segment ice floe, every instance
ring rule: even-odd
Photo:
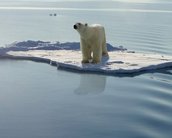
[[[121,46],[117,47],[114,47],[108,43],[107,46],[109,53],[109,58],[107,57],[102,57],[102,59],[101,63],[97,64],[92,64],[90,63],[86,64],[82,64],[81,62],[81,58],[82,56],[78,42],[67,42],[65,43],[55,42],[33,41],[29,40],[27,41],[19,42],[15,42],[9,45],[4,48],[0,48],[0,58],[4,58],[25,59],[49,63],[53,65],[57,66],[58,69],[62,69],[71,71],[84,72],[100,73],[114,75],[112,74],[127,73],[135,73],[143,71],[149,71],[167,67],[172,67],[172,56],[170,56],[158,54],[152,53],[154,54],[138,53],[133,51],[129,51]]]

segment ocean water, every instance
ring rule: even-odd
[[[5,138],[76,138],[171,138],[172,134],[172,68],[163,69],[142,74],[133,74],[126,76],[110,76],[91,74],[82,74],[59,70],[55,67],[42,63],[20,60],[5,60],[0,59],[0,137]],[[108,2],[76,2],[36,3],[28,4],[27,2],[21,3],[14,2],[12,3],[5,2],[0,4],[0,46],[2,47],[16,41],[35,40],[69,42],[79,42],[79,36],[73,28],[73,24],[79,21],[91,23],[99,23],[104,25],[106,30],[107,40],[110,44],[117,46],[121,45],[128,49],[143,52],[157,53],[165,55],[172,55],[172,2],[160,0],[157,2],[146,3]],[[58,16],[49,16],[55,12]]]

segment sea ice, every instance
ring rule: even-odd
[[[27,41],[21,42],[17,42],[13,43],[5,48],[1,48],[0,51],[0,57],[8,58],[23,59],[36,60],[34,61],[46,62],[51,64],[57,66],[58,69],[63,69],[73,71],[86,72],[90,72],[107,74],[114,75],[112,74],[127,73],[134,73],[144,71],[149,71],[167,67],[172,67],[172,56],[162,55],[158,54],[154,54],[138,53],[133,51],[129,51],[121,46],[119,47],[113,47],[112,45],[108,44],[107,45],[109,53],[109,58],[107,57],[102,57],[102,59],[101,63],[97,64],[93,64],[89,63],[87,64],[83,64],[81,63],[82,55],[80,50],[79,49],[79,43],[75,42],[71,42],[63,43],[57,42],[51,43],[53,42],[33,41],[29,40]]]

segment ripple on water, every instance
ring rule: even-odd
[[[145,82],[146,80],[147,82],[148,83],[144,83],[142,89],[140,93],[141,94],[138,98],[138,105],[135,106],[135,112],[131,118],[131,128],[133,129],[142,136],[148,137],[165,138],[169,138],[172,134],[172,117],[171,119],[172,113],[172,93],[171,89],[172,89],[171,83],[169,83],[171,78],[169,78],[169,81],[165,81],[161,80],[162,76],[157,76],[160,74],[150,74],[147,76],[143,77]],[[153,80],[152,82],[152,77],[149,77],[149,75],[155,75]],[[166,73],[164,76],[166,75],[167,77]]]
[[[171,36],[169,33],[169,28],[172,28],[167,25],[154,25],[136,24],[123,24],[120,26],[116,26],[114,25],[113,29],[111,29],[110,33],[114,38],[114,43],[118,43],[129,49],[131,48],[137,50],[141,51],[154,52],[164,54],[172,54],[171,51],[172,51],[171,42]],[[115,35],[114,33],[115,31]]]

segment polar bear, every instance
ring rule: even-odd
[[[75,30],[77,30],[80,35],[80,46],[82,53],[82,63],[89,63],[90,60],[95,64],[100,62],[103,54],[103,56],[108,56],[107,48],[106,45],[106,41],[105,30],[103,26],[99,24],[95,24],[89,25],[86,23],[85,24],[81,23],[77,23],[73,26]],[[93,54],[93,59],[92,56],[92,52]]]

